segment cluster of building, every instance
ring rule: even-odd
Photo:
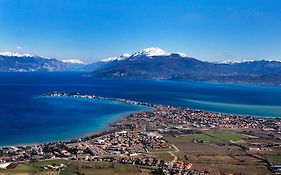
[[[116,132],[110,133],[93,138],[80,139],[67,142],[59,142],[35,145],[28,146],[6,147],[0,149],[0,163],[7,162],[17,163],[22,162],[36,161],[50,159],[66,159],[76,161],[108,162],[113,163],[129,164],[142,166],[149,169],[156,170],[161,169],[167,172],[172,172],[184,174],[190,169],[192,164],[190,162],[176,161],[165,161],[152,156],[150,152],[151,150],[172,149],[171,145],[162,138],[162,135],[156,132],[140,131],[120,131]],[[45,169],[52,170],[56,170],[64,168],[64,165],[49,165],[43,168]]]
[[[90,152],[94,156],[98,156],[102,153],[103,155],[106,154],[102,152],[98,152],[95,150],[102,150],[111,155],[120,155],[122,154],[131,156],[149,152],[150,149],[164,149],[172,147],[164,140],[163,140],[161,135],[155,132],[135,132],[119,131],[121,132],[117,132],[101,136],[96,139],[88,141],[89,145],[95,145],[94,150],[93,147],[89,147]]]
[[[16,162],[60,158],[64,158],[69,160],[86,161],[99,161],[123,163],[144,166],[151,169],[157,170],[161,169],[163,174],[173,172],[183,174],[203,174],[200,172],[189,170],[192,164],[190,162],[176,161],[166,161],[153,157],[150,151],[155,149],[160,150],[165,150],[169,149],[173,150],[174,147],[162,138],[162,133],[167,133],[179,135],[193,134],[198,132],[197,128],[251,128],[269,131],[272,133],[281,133],[281,121],[277,118],[266,118],[250,117],[224,114],[194,110],[169,106],[157,105],[153,105],[145,103],[141,103],[123,99],[118,99],[94,96],[94,95],[69,94],[65,93],[56,92],[44,95],[57,97],[64,96],[69,96],[83,98],[95,98],[109,100],[113,100],[125,103],[149,106],[155,108],[150,111],[132,114],[125,118],[112,124],[111,129],[100,134],[85,138],[64,142],[58,142],[34,145],[27,146],[7,147],[0,148],[0,162]],[[202,172],[208,174],[210,172]]]
[[[61,92],[53,92],[44,95],[51,96],[69,96],[83,98],[93,98],[118,101],[125,103],[138,105],[149,106],[155,108],[155,110],[147,112],[133,114],[128,118],[134,118],[137,120],[131,121],[124,120],[125,122],[121,125],[125,128],[134,128],[145,123],[150,122],[150,126],[159,127],[167,126],[169,124],[177,127],[181,127],[178,125],[192,124],[190,125],[197,128],[202,127],[208,127],[213,128],[217,127],[232,128],[246,128],[260,129],[265,131],[269,131],[273,133],[277,133],[281,134],[281,122],[280,118],[265,118],[259,117],[245,116],[226,114],[196,110],[185,108],[174,107],[172,106],[156,105],[145,103],[137,102],[129,100],[118,98],[111,98],[103,97],[92,95],[83,95],[78,93],[72,94],[65,93]],[[121,127],[120,122],[118,127]],[[118,122],[114,125],[117,126]],[[184,129],[182,128],[175,128],[178,129]]]
[[[178,134],[193,134],[197,132],[193,128],[228,128],[251,129],[258,129],[266,131],[273,133],[277,133],[281,134],[281,120],[278,118],[265,118],[245,116],[234,115],[217,113],[213,112],[208,112],[183,108],[180,108],[169,106],[156,105],[154,111],[150,111],[141,113],[136,113],[131,115],[126,119],[122,121],[117,122],[112,126],[127,128],[127,129],[146,128],[153,129],[161,133],[174,132]]]
[[[37,160],[54,158],[58,157],[76,159],[79,155],[83,154],[84,155],[88,154],[92,157],[117,156],[136,156],[144,154],[144,155],[149,154],[149,150],[154,149],[164,149],[171,148],[171,145],[164,140],[161,135],[155,132],[136,132],[118,131],[120,132],[109,133],[93,139],[87,139],[83,140],[81,139],[75,140],[68,142],[60,142],[44,144],[27,146],[9,147],[0,148],[0,162],[11,162],[33,160]]]
[[[103,156],[105,157],[92,157],[91,161],[98,162],[103,162],[116,163],[125,164],[136,165],[140,166],[144,168],[155,170],[161,169],[162,170],[167,170],[171,172],[178,172],[176,173],[184,172],[188,172],[192,165],[190,162],[186,161],[185,162],[181,161],[171,162],[173,161],[166,161],[151,157],[147,156],[138,157],[138,156],[129,157],[129,156],[124,157],[120,156],[112,157],[114,156],[107,156],[109,157]],[[76,159],[79,161],[81,161],[81,159]]]

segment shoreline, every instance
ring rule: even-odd
[[[115,131],[113,127],[111,125],[122,120],[126,119],[129,115],[143,112],[152,111],[153,109],[151,110],[140,111],[134,112],[128,112],[128,114],[125,114],[121,116],[116,120],[112,122],[106,123],[104,128],[96,131],[92,131],[80,134],[72,137],[72,138],[57,140],[50,141],[36,142],[32,143],[28,143],[5,145],[0,145],[0,149],[2,148],[23,147],[36,146],[48,144],[52,144],[62,142],[68,143],[73,141],[76,140],[85,139],[93,136],[107,134],[105,133],[113,132]]]
[[[281,135],[281,118],[262,118],[223,114],[170,106],[160,105],[156,105],[117,98],[110,98],[91,95],[86,95],[78,93],[70,94],[59,92],[53,92],[42,95],[46,96],[62,97],[69,96],[77,98],[94,98],[108,100],[112,100],[124,103],[151,107],[151,111],[144,111],[128,114],[109,124],[108,128],[95,132],[89,132],[79,138],[65,141],[56,141],[39,144],[24,145],[5,147],[0,147],[0,162],[16,164],[20,162],[24,163],[56,159],[63,159],[73,162],[95,162],[116,163],[145,166],[149,168],[163,169],[170,172],[177,171],[182,172],[189,171],[193,163],[199,164],[186,158],[183,145],[188,145],[196,151],[196,146],[203,146],[206,150],[201,151],[209,152],[209,148],[213,149],[219,147],[229,152],[229,146],[243,152],[248,156],[252,156],[248,151],[257,150],[271,151],[278,149],[281,145],[275,142],[281,140],[276,137],[271,143],[254,147],[251,143],[244,145],[238,141],[241,140],[249,141],[256,143],[253,137],[263,134],[262,138],[273,137]],[[174,159],[167,160],[156,153],[163,153],[171,155]],[[268,163],[262,166],[268,167],[272,166],[268,162],[267,158],[262,158],[263,161]],[[181,139],[186,137],[194,139],[187,139],[183,143]],[[206,171],[200,168],[199,172]],[[204,136],[205,138],[201,138],[195,136]],[[179,154],[176,157],[174,153]],[[246,137],[242,139],[242,135]],[[196,156],[196,153],[191,155]]]
[[[247,114],[243,114],[227,112],[221,112],[209,110],[207,110],[196,108],[187,108],[190,109],[206,112],[218,113],[223,114],[237,116],[249,117],[262,118],[266,118],[270,119],[271,118],[273,119],[278,118],[276,119],[281,118],[281,115],[276,116],[262,115],[257,115],[251,114],[253,115]],[[211,102],[196,100],[187,99],[183,99],[183,100],[188,101],[194,101],[194,103],[217,103],[217,104],[220,102]],[[261,105],[261,107],[271,107],[273,106],[267,105],[269,106],[265,105]],[[230,105],[241,105],[241,104],[231,103],[228,104]],[[248,104],[242,104],[243,105],[248,106],[247,105]],[[227,104],[228,103],[221,103],[223,104]],[[252,106],[257,106],[259,105],[253,105]],[[251,106],[251,105],[248,105],[249,106]],[[185,108],[184,106],[183,108]]]
[[[59,92],[55,91],[53,92],[44,94],[41,96],[60,97],[68,97],[85,98],[89,98],[106,100],[115,101],[117,102],[131,104],[139,106],[147,106],[153,108],[157,107],[158,106],[168,106],[185,109],[197,111],[202,112],[211,113],[222,114],[231,116],[248,117],[253,117],[259,119],[281,119],[281,116],[259,116],[255,115],[239,114],[225,112],[221,112],[206,110],[195,108],[191,108],[180,106],[171,105],[153,104],[144,102],[140,102],[132,100],[129,100],[121,98],[115,98],[107,97],[92,95],[88,95],[77,93],[71,93]]]
[[[36,96],[34,97],[41,97],[39,96],[46,97],[65,97],[84,98],[88,98],[106,100],[114,102],[122,103],[139,106],[149,107],[150,109],[145,110],[143,109],[136,111],[131,111],[125,112],[118,116],[115,121],[106,122],[104,127],[95,131],[93,131],[85,132],[75,136],[70,137],[72,138],[67,138],[56,140],[44,141],[40,142],[26,143],[13,144],[5,145],[0,145],[0,150],[1,148],[16,147],[24,147],[40,145],[51,144],[62,142],[71,142],[74,140],[86,139],[87,138],[96,135],[100,135],[105,133],[112,132],[114,128],[111,126],[118,122],[126,119],[129,115],[144,112],[151,111],[155,110],[151,106],[150,104],[146,103],[137,102],[129,100],[122,99],[112,98],[97,96],[85,95],[73,94],[62,93],[62,94],[58,96],[59,95],[54,93],[61,93],[55,91],[50,93],[46,93],[42,95]]]
[[[77,93],[69,93],[54,91],[55,92],[46,93],[39,96],[48,97],[70,97],[77,98],[96,99],[107,100],[115,102],[123,103],[132,105],[143,106],[151,108],[152,109],[142,111],[128,112],[127,114],[123,114],[116,120],[112,122],[107,123],[105,128],[102,129],[97,131],[92,131],[81,134],[78,135],[72,138],[59,140],[55,141],[37,142],[28,144],[14,144],[10,145],[0,146],[0,148],[15,147],[24,147],[40,145],[51,144],[63,142],[68,143],[68,142],[72,142],[76,140],[80,140],[87,139],[90,137],[99,136],[106,133],[114,131],[117,129],[113,126],[117,123],[125,121],[131,116],[129,115],[134,115],[139,113],[152,112],[156,110],[158,106],[167,107],[172,107],[180,109],[184,109],[196,112],[206,113],[210,114],[214,114],[223,115],[231,117],[237,117],[254,119],[261,120],[280,120],[281,118],[279,117],[265,117],[249,115],[232,114],[209,111],[197,109],[192,109],[184,107],[179,107],[168,105],[160,105],[141,102],[134,101],[121,98],[117,98],[105,97],[93,95],[89,95]]]
[[[39,142],[23,144],[16,144],[1,146],[0,144],[0,148],[15,147],[25,147],[39,145],[52,144],[62,142],[67,142],[65,143],[71,142],[75,140],[81,140],[98,135],[101,135],[110,132],[112,132],[115,128],[112,126],[121,121],[127,120],[130,115],[134,115],[139,113],[148,112],[153,112],[159,106],[166,106],[173,107],[181,109],[185,109],[198,112],[207,113],[211,113],[216,114],[225,115],[233,117],[252,118],[260,120],[280,120],[281,118],[279,117],[264,117],[251,115],[247,115],[233,114],[216,112],[197,109],[192,109],[184,107],[179,107],[168,105],[160,105],[141,102],[134,101],[121,98],[117,98],[105,97],[93,95],[89,95],[77,93],[69,93],[54,91],[55,92],[46,93],[39,96],[48,97],[68,97],[81,98],[96,99],[107,100],[115,102],[123,103],[133,105],[149,107],[152,108],[149,110],[130,112],[121,116],[116,120],[112,122],[107,123],[105,128],[102,129],[98,131],[92,131],[81,134],[78,135],[70,139],[65,139],[54,141]]]

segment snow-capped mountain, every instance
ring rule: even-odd
[[[0,72],[35,72],[40,71],[38,72],[45,71],[65,71],[72,70],[70,71],[77,70],[80,66],[76,63],[72,62],[72,63],[68,62],[64,62],[59,60],[46,57],[31,55],[33,54],[23,54],[11,52],[1,52],[0,55]]]
[[[45,71],[87,71],[92,76],[96,78],[109,79],[177,79],[200,80],[226,82],[268,83],[281,84],[281,62],[279,59],[273,60],[251,60],[233,61],[229,60],[221,62],[211,63],[213,62],[206,62],[190,57],[183,53],[179,52],[171,52],[165,51],[159,48],[147,48],[131,54],[124,54],[120,56],[107,58],[92,64],[85,64],[80,60],[77,59],[61,60],[45,57],[35,56],[31,54],[22,54],[10,52],[4,52],[0,53],[0,72],[17,72],[22,71],[26,72]]]
[[[186,54],[182,52],[169,52],[164,50],[160,48],[154,47],[150,47],[152,48],[146,48],[135,53],[130,56],[133,57],[147,57],[154,58],[158,57],[165,56],[177,55],[184,58],[184,57],[188,57],[187,54]]]
[[[263,60],[265,59],[261,60],[245,59],[243,60],[227,60],[216,62],[213,63],[218,64],[239,64],[244,63],[259,62],[281,62],[281,60],[277,59],[273,60]]]
[[[141,56],[153,57],[154,56],[167,56],[171,54],[172,53],[170,53],[159,48],[155,48],[153,47],[151,48],[147,48],[137,52],[133,54],[132,53],[132,57]]]
[[[65,60],[63,60],[61,61],[65,63],[78,64],[86,64],[84,62],[78,59],[69,59]]]
[[[6,52],[0,52],[0,56],[15,57],[34,57],[34,55],[28,54],[22,54],[14,52],[4,51]]]
[[[124,60],[130,57],[131,57],[131,55],[127,53],[124,54],[118,57],[111,57],[100,60],[102,62],[108,62],[115,61],[118,60],[116,61]]]
[[[214,81],[235,82],[273,83],[281,83],[281,63],[277,60],[262,60],[226,61],[214,63],[201,61],[187,56],[186,54],[178,52],[168,52],[158,48],[147,48],[132,54],[126,58],[114,57],[111,59],[103,60],[105,63],[98,65],[91,74],[93,77],[107,79],[117,78],[126,79],[179,79],[202,80]]]
[[[85,71],[94,71],[107,68],[119,63],[129,61],[134,61],[134,62],[138,61],[142,59],[148,59],[165,57],[182,58],[188,58],[186,54],[181,52],[168,52],[156,47],[152,47],[150,48],[146,48],[132,54],[130,54],[126,53],[121,55],[122,56],[112,57],[106,58],[99,61],[98,62],[87,65],[82,69]]]
[[[247,60],[240,60],[242,61],[234,60],[227,60],[216,62],[214,63],[219,64],[235,64],[244,63],[253,62],[256,60],[251,60],[245,59]]]
[[[149,48],[146,48],[132,54],[130,54],[126,53],[120,56],[116,57],[111,57],[100,60],[103,62],[120,61],[124,60],[129,59],[133,60],[134,58],[143,57],[147,57],[152,58],[164,56],[177,55],[181,57],[188,57],[185,53],[181,52],[173,52],[171,53],[159,48],[153,47]]]

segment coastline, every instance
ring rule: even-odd
[[[30,146],[39,145],[52,144],[62,142],[69,143],[67,142],[72,142],[76,140],[81,140],[103,135],[111,132],[115,132],[118,130],[113,126],[117,123],[126,121],[131,115],[134,115],[139,113],[152,112],[156,110],[158,106],[164,106],[173,107],[181,109],[185,109],[198,112],[207,113],[211,113],[220,115],[224,115],[232,117],[234,117],[251,118],[259,120],[280,120],[281,118],[277,117],[265,117],[250,115],[231,114],[229,113],[222,113],[210,111],[198,109],[192,109],[183,107],[179,107],[167,105],[160,105],[140,102],[119,98],[104,97],[100,96],[92,95],[88,95],[77,93],[69,93],[61,92],[53,91],[55,92],[48,93],[42,94],[44,95],[40,95],[37,97],[59,97],[57,98],[64,97],[82,98],[91,99],[98,99],[105,100],[133,105],[142,106],[152,108],[148,110],[126,112],[120,116],[120,114],[117,120],[110,122],[105,124],[106,126],[100,130],[87,132],[82,134],[80,134],[71,138],[66,139],[42,142],[37,142],[24,144],[14,144],[2,146],[0,146],[0,148],[11,147],[15,147]]]
[[[15,164],[35,162],[40,161],[64,159],[70,163],[81,162],[85,163],[90,162],[117,163],[122,164],[142,166],[146,169],[160,169],[172,172],[176,171],[181,172],[206,172],[205,170],[197,166],[202,164],[187,158],[184,151],[187,145],[196,152],[192,153],[193,156],[197,156],[197,146],[204,147],[203,152],[209,152],[208,156],[214,156],[212,149],[220,148],[226,151],[225,156],[229,156],[229,147],[235,148],[238,151],[242,151],[248,157],[254,156],[255,152],[249,154],[249,151],[255,151],[260,150],[277,153],[281,146],[278,142],[278,138],[281,134],[281,118],[265,118],[238,116],[190,109],[164,105],[156,105],[117,98],[112,98],[80,94],[81,93],[69,94],[60,92],[44,93],[44,96],[62,97],[69,96],[75,98],[93,98],[116,101],[125,103],[151,107],[153,110],[132,113],[126,115],[111,123],[108,128],[95,132],[90,132],[79,138],[66,141],[57,141],[40,144],[34,144],[26,146],[20,145],[21,146],[0,147],[0,153],[5,156],[0,157],[0,162]],[[255,147],[251,144],[244,145],[242,141],[257,143],[255,139],[259,139],[260,134],[262,134],[262,138],[269,137],[272,143]],[[265,168],[272,167],[267,158],[258,158],[266,163]],[[158,153],[164,153],[169,157],[162,157]],[[194,169],[191,169],[192,163],[197,164]],[[166,160],[172,156],[173,159]],[[186,138],[192,139],[182,140]]]
[[[130,105],[143,106],[147,108],[147,109],[142,108],[144,109],[135,110],[124,112],[118,114],[112,115],[114,119],[112,120],[114,121],[109,121],[105,122],[103,126],[95,131],[84,132],[79,134],[70,136],[70,137],[60,139],[41,141],[37,142],[23,143],[14,144],[0,145],[0,148],[15,147],[23,147],[39,145],[51,144],[55,143],[64,142],[70,142],[74,140],[77,140],[86,138],[95,135],[99,135],[113,131],[112,125],[117,122],[124,120],[130,115],[132,114],[150,111],[153,111],[153,108],[144,105],[136,104],[135,105],[133,101],[129,103],[121,102],[123,101],[122,99],[116,100],[113,98],[100,97],[96,96],[97,97],[93,99],[99,99],[101,100],[110,101],[114,103],[124,103]],[[41,95],[33,96],[33,98],[50,97],[55,97],[59,98],[64,97],[71,98],[84,98],[86,97],[73,96],[69,94],[64,96],[49,96],[48,94],[45,94]]]
[[[252,108],[257,107],[258,109],[263,108],[269,108],[273,109],[273,108],[277,109],[281,108],[281,106],[259,105],[255,105],[230,103],[211,102],[205,101],[196,100],[188,99],[181,99],[191,104],[201,104],[201,106],[214,106],[219,105],[224,106],[228,108],[233,108],[235,109],[238,105],[240,109],[241,107],[245,108],[250,107]],[[260,114],[261,115],[249,114],[240,114],[240,113],[236,111],[230,112],[219,112],[211,110],[206,109],[202,109],[194,107],[194,108],[191,109],[207,112],[211,112],[224,114],[231,115],[235,115],[247,117],[265,118],[281,118],[281,115],[275,115],[277,116],[272,115]],[[261,111],[260,113],[262,113]]]

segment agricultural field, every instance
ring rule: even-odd
[[[95,174],[96,175],[127,175],[131,174],[140,175],[145,175],[149,174],[150,170],[145,170],[139,169],[135,166],[131,165],[116,164],[114,165],[110,163],[96,162],[72,162],[65,160],[47,160],[45,161],[41,161],[28,164],[26,163],[17,165],[14,169],[0,169],[0,175],[76,175],[80,174],[89,175]],[[60,171],[50,170],[45,170],[42,168],[51,164],[56,165],[64,164],[68,166],[64,169]]]
[[[69,164],[69,161],[65,160],[57,159],[59,160],[50,160],[42,161],[31,163],[24,163],[16,165],[15,164],[15,168],[7,169],[0,169],[0,175],[27,175],[31,174],[42,175],[58,175],[59,173],[58,171],[46,170],[43,169],[45,165],[46,166],[51,164],[56,165],[65,164],[65,165]]]
[[[152,154],[152,155],[162,160],[168,161],[172,161],[174,158],[171,154],[170,152],[155,152],[153,153]]]
[[[206,132],[205,133],[197,134],[193,134],[186,136],[177,137],[167,136],[166,139],[170,141],[193,141],[191,140],[206,141],[210,142],[225,141],[227,142],[232,141],[237,141],[241,140],[241,135],[237,133],[231,133],[213,132],[209,132],[211,133]]]
[[[278,155],[276,151],[271,152],[273,155],[260,155],[268,152],[255,152],[247,150],[242,146],[248,145],[252,145],[259,140],[261,140],[265,143],[272,142],[266,134],[262,135],[259,133],[252,132],[253,137],[249,138],[245,136],[242,132],[233,130],[209,130],[207,131],[201,131],[197,134],[192,134],[183,136],[165,135],[164,138],[169,142],[173,144],[177,147],[179,151],[173,153],[181,160],[187,160],[192,162],[192,169],[202,170],[206,170],[211,172],[224,173],[251,174],[271,174],[267,166],[266,160],[271,159],[271,162],[280,162],[280,155]],[[256,137],[255,135],[263,137]]]
[[[281,154],[273,155],[267,154],[269,155],[263,155],[272,163],[281,163]]]
[[[250,175],[264,175],[271,174],[268,166],[272,163],[281,163],[281,152],[280,147],[267,147],[267,145],[273,145],[278,144],[279,140],[273,136],[261,131],[249,130],[245,131],[241,130],[229,130],[214,129],[210,130],[206,130],[182,136],[168,135],[170,134],[163,135],[165,140],[167,140],[172,146],[171,148],[161,149],[152,149],[148,150],[152,156],[167,161],[172,161],[174,162],[178,160],[192,162],[192,167],[190,168],[202,171],[206,170],[213,173],[223,173],[228,174],[232,173]],[[131,174],[138,175],[146,175],[150,174],[150,170],[141,168],[133,165],[117,164],[102,162],[82,162],[59,159],[57,160],[48,160],[30,163],[25,163],[19,164],[10,169],[0,169],[0,175],[76,175],[80,174],[89,175],[127,175]],[[50,165],[60,165],[62,164],[66,166],[62,169],[56,170],[43,169]],[[263,149],[250,149],[248,148],[265,148]]]

